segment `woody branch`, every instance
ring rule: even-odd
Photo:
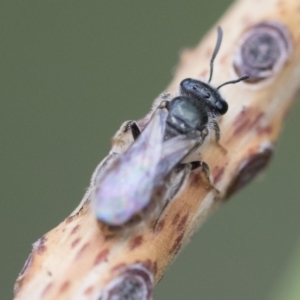
[[[260,10],[253,9],[253,1],[245,0],[236,2],[218,23],[226,34],[219,56],[216,60],[216,71],[212,82],[216,85],[246,73],[252,77],[248,82],[224,87],[222,93],[229,103],[229,112],[219,120],[221,131],[221,145],[227,149],[226,154],[212,143],[205,146],[202,159],[209,164],[214,182],[221,194],[217,198],[203,178],[201,171],[193,171],[183,191],[170,203],[155,230],[142,221],[131,230],[125,230],[116,235],[109,235],[100,227],[90,206],[89,192],[74,213],[36,242],[28,259],[16,282],[15,299],[122,299],[122,293],[126,290],[132,292],[132,299],[151,299],[153,285],[159,281],[167,267],[192,234],[213,210],[226,200],[236,191],[248,183],[260,171],[267,165],[274,150],[274,146],[283,122],[299,88],[300,64],[300,3],[296,0],[287,0],[283,1],[269,0],[260,3]],[[166,90],[175,96],[181,80],[187,77],[196,78],[208,78],[209,69],[207,65],[215,42],[215,27],[195,49],[185,51],[182,55],[173,80]]]

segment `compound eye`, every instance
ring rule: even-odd
[[[217,101],[216,104],[216,108],[218,112],[222,115],[226,113],[228,109],[228,105],[226,101]]]

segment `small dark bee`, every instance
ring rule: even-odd
[[[210,75],[208,83],[193,79],[186,79],[181,82],[180,87],[181,95],[170,100],[163,100],[155,110],[150,120],[142,132],[134,121],[126,123],[126,129],[131,131],[134,141],[124,153],[120,153],[105,171],[94,176],[94,186],[92,192],[92,202],[95,213],[98,220],[112,226],[121,226],[129,221],[147,207],[153,198],[158,202],[166,203],[170,194],[174,195],[179,189],[183,180],[178,180],[184,170],[184,177],[191,170],[201,167],[209,180],[209,167],[204,161],[186,161],[186,158],[202,145],[211,128],[216,132],[216,141],[220,139],[220,130],[216,120],[217,116],[225,114],[228,109],[228,104],[219,94],[218,89],[226,84],[236,83],[249,77],[243,76],[236,80],[226,82],[217,88],[212,87],[210,83],[213,72],[213,62],[219,50],[222,38],[222,31],[218,27],[218,36],[216,46],[210,64]],[[172,183],[173,177],[177,179]],[[169,193],[168,190],[176,191]]]

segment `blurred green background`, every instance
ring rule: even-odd
[[[177,63],[180,50],[194,46],[223,13],[231,1],[121,1],[2,1],[0,7],[0,49],[1,149],[0,270],[0,299],[8,299],[12,297],[13,284],[31,249],[31,244],[61,221],[76,207],[85,191],[94,168],[109,150],[111,137],[124,120],[141,118],[149,110],[152,100],[165,88],[172,78],[172,70]],[[272,163],[265,174],[233,198],[208,220],[170,268],[155,291],[155,299],[240,299],[247,300],[274,299],[279,300],[281,281],[290,266],[294,266],[293,257],[297,258],[300,219],[299,182],[300,167],[299,158],[299,128],[300,104],[296,103],[285,125]]]

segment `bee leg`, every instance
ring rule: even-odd
[[[130,130],[132,134],[133,139],[136,140],[140,134],[141,132],[135,121],[128,121],[125,126],[125,131],[126,131]]]
[[[194,162],[190,162],[191,168],[191,170],[194,170],[201,167],[204,174],[207,179],[211,185],[213,185],[210,178],[210,169],[208,165],[208,164],[203,161],[192,161]]]
[[[194,170],[200,167],[202,167],[203,162],[201,161],[192,161],[194,162],[190,162],[191,170]]]
[[[220,148],[224,154],[227,154],[227,150],[219,143],[220,137],[220,128],[217,122],[215,121],[213,121],[212,124],[212,128],[215,132],[215,141],[218,147],[220,147]]]
[[[209,183],[209,184],[216,192],[218,194],[221,192],[214,186],[213,181],[211,177],[210,169],[208,164],[206,162],[202,161],[194,161],[189,163],[191,167],[191,170],[194,170],[200,167],[201,167],[204,174],[206,178]]]
[[[167,92],[164,92],[159,96],[164,100],[170,101],[172,97],[171,98],[171,94]]]
[[[131,132],[134,140],[136,140],[140,134],[141,132],[139,128],[135,122],[132,122],[131,127]]]
[[[193,161],[187,164],[191,165],[190,166],[191,171],[201,167],[204,174],[206,178],[212,187],[213,185],[210,176],[210,169],[208,165],[208,164],[203,161]],[[179,164],[178,167],[180,167],[184,166],[184,164]]]

